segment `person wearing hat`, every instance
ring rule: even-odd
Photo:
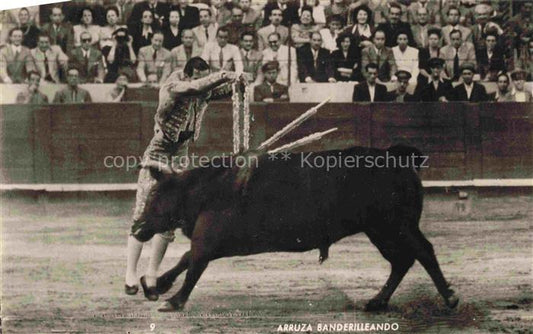
[[[489,100],[496,102],[509,102],[513,101],[512,91],[509,89],[510,85],[510,80],[509,76],[505,73],[499,73],[497,77],[497,91],[493,93],[489,94]]]
[[[395,102],[414,102],[418,101],[415,96],[407,92],[407,88],[412,75],[408,72],[404,70],[400,70],[395,74],[398,82],[396,90],[388,93],[388,101]]]
[[[463,63],[460,68],[460,72],[463,83],[455,87],[452,94],[454,101],[482,102],[490,100],[484,86],[473,81],[473,77],[475,73],[475,68],[474,64],[468,63]]]
[[[530,92],[525,89],[525,81],[527,74],[527,72],[521,69],[518,69],[511,74],[511,79],[512,77],[514,87],[512,95],[512,100],[516,102],[532,102],[532,96],[531,92]]]
[[[416,95],[420,96],[420,100],[426,102],[448,101],[453,88],[451,81],[442,77],[442,73],[444,64],[444,60],[440,58],[430,58],[427,63],[430,71],[430,77],[424,82],[420,82],[417,87],[417,91]]]
[[[278,61],[269,61],[262,66],[261,70],[263,74],[264,78],[264,82],[254,88],[254,101],[260,102],[288,101],[288,90],[287,86],[280,84],[276,82],[279,71],[279,65]]]

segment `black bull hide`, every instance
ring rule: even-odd
[[[187,270],[186,278],[181,289],[167,301],[160,311],[172,311],[182,309],[195,285],[210,261],[223,257],[250,255],[267,252],[302,252],[319,248],[321,261],[326,260],[329,246],[340,239],[363,231],[391,264],[391,274],[383,288],[366,306],[367,310],[385,309],[389,299],[415,260],[419,261],[427,271],[448,306],[456,307],[458,299],[442,274],[431,244],[418,228],[423,202],[423,190],[417,172],[412,166],[423,161],[418,150],[404,146],[396,146],[385,150],[355,147],[350,149],[311,153],[291,154],[290,159],[284,161],[278,153],[276,161],[264,154],[257,158],[257,166],[242,168],[198,168],[170,176],[151,170],[160,181],[155,196],[148,206],[147,222],[152,228],[151,234],[179,227],[178,221],[182,222],[182,231],[191,241],[191,246],[176,266],[157,279],[157,289],[160,294],[168,291],[179,274]],[[325,165],[319,165],[329,157],[332,162],[334,157],[343,162],[328,170]],[[358,166],[348,165],[348,156],[363,157]],[[409,156],[411,167],[403,167]],[[389,159],[389,166],[382,166],[384,159]],[[393,166],[391,156],[398,158]],[[374,166],[362,161],[375,161]]]

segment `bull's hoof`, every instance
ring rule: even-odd
[[[454,292],[452,295],[447,298],[445,298],[445,302],[448,308],[449,307],[451,309],[455,309],[457,306],[459,302],[459,296],[458,298]]]
[[[133,295],[137,294],[137,293],[139,289],[138,285],[128,286],[130,285],[125,284],[125,293],[128,295]]]
[[[365,307],[365,311],[368,312],[382,311],[387,309],[388,307],[388,302],[384,300],[378,299],[372,299],[367,303]]]
[[[163,294],[167,292],[172,288],[173,284],[173,282],[167,279],[163,276],[162,276],[157,279],[157,291],[159,294]]]
[[[165,301],[158,309],[159,312],[175,312],[180,311],[183,309],[184,305],[180,304],[174,304],[169,300]]]
[[[149,287],[147,286],[145,276],[142,276],[140,280],[141,285],[143,289],[144,295],[148,300],[153,301],[157,301],[159,297],[159,295],[156,287]]]

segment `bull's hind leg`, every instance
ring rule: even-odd
[[[172,286],[177,277],[184,271],[189,267],[191,251],[186,251],[188,252],[184,253],[177,265],[166,272],[161,276],[157,280],[157,290],[159,294],[163,294],[167,292]]]
[[[379,235],[379,233],[371,231],[367,231],[366,233],[371,241],[378,249],[384,258],[388,260],[391,264],[391,273],[386,283],[377,295],[368,302],[365,308],[366,311],[376,311],[386,309],[389,301],[392,295],[414,262],[415,258],[413,254],[407,249],[401,245],[398,241],[391,238],[385,238]]]

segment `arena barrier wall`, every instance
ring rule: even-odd
[[[429,167],[421,172],[425,185],[439,186],[442,182],[453,181],[458,185],[482,185],[487,178],[503,184],[532,185],[533,175],[532,128],[533,104],[517,103],[494,104],[440,103],[410,103],[336,104],[331,103],[324,106],[317,114],[280,141],[279,146],[312,133],[335,127],[340,129],[317,142],[301,148],[304,152],[348,147],[354,145],[385,148],[392,144],[402,143],[415,146],[429,157]],[[12,185],[29,186],[39,184],[54,185],[85,184],[88,189],[92,184],[118,184],[118,188],[130,189],[136,180],[137,168],[107,168],[104,163],[106,157],[133,158],[137,163],[153,134],[153,117],[156,105],[151,103],[136,103],[32,106],[18,105],[3,105],[0,111],[1,134],[0,139],[0,182],[5,190]],[[191,152],[210,156],[230,153],[232,149],[232,121],[231,102],[211,103],[205,118],[199,140],[191,145]],[[314,104],[274,103],[275,104],[252,104],[251,147],[255,147]]]

